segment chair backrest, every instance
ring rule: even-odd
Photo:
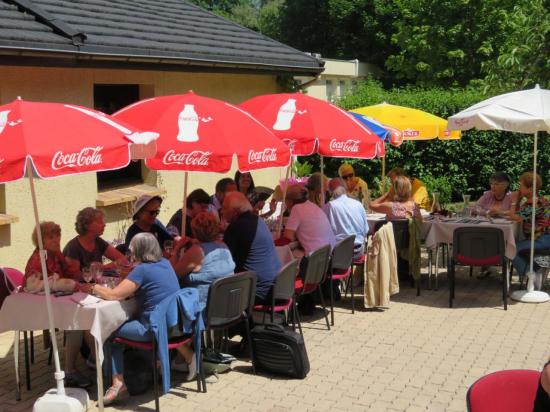
[[[396,250],[400,250],[409,248],[409,219],[394,219],[396,220],[390,220],[391,224],[392,223],[395,242]]]
[[[499,228],[487,227],[463,227],[461,228],[456,228],[453,233],[453,260],[458,263],[465,265],[479,266],[500,265],[504,258],[505,248],[503,231]]]
[[[351,235],[342,240],[336,244],[333,250],[331,261],[331,269],[340,269],[347,270],[351,265],[353,259],[354,249],[355,236]]]
[[[540,377],[540,372],[533,370],[505,370],[492,373],[482,377],[472,384],[467,393],[467,407],[469,412],[491,412],[495,411],[504,412],[523,412],[532,411]]]
[[[295,282],[299,267],[299,259],[294,259],[282,267],[277,276],[275,282],[273,286],[273,303],[277,300],[287,300],[293,297],[295,288]]]
[[[331,248],[330,245],[326,245],[312,252],[307,258],[307,264],[303,280],[304,285],[315,285],[320,284],[323,280],[327,271],[328,267],[330,252]]]
[[[256,272],[242,272],[234,275],[225,277],[217,280],[210,286],[206,308],[206,324],[207,328],[216,327],[222,327],[230,324],[240,319],[245,311],[251,312],[256,290]]]
[[[1,307],[6,297],[13,293],[17,293],[20,287],[23,286],[24,280],[24,276],[21,272],[16,269],[10,268],[0,268],[0,307]]]

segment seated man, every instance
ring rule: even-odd
[[[293,184],[288,187],[285,202],[286,207],[290,212],[284,232],[284,238],[293,241],[297,239],[303,248],[306,256],[312,252],[328,244],[333,248],[336,243],[336,238],[325,213],[315,204],[308,200],[308,190],[304,187],[298,184]]]
[[[425,185],[420,179],[412,177],[408,177],[411,183],[411,196],[413,201],[417,204],[419,208],[429,211],[431,208],[431,201],[427,189]],[[394,181],[397,176],[408,176],[402,168],[397,167],[389,171],[388,176],[393,184]]]
[[[335,178],[330,180],[329,185],[329,191],[332,196],[332,200],[323,207],[328,219],[331,227],[336,237],[336,241],[340,241],[351,235],[355,236],[354,249],[354,257],[359,258],[364,252],[364,245],[369,229],[366,213],[362,204],[358,201],[349,197],[346,193],[345,185],[340,178]]]
[[[211,203],[211,198],[203,189],[196,189],[187,196],[186,203],[187,212],[186,215],[186,230],[185,237],[193,237],[191,226],[191,220],[202,211],[207,211]],[[180,208],[171,218],[167,226],[169,230],[177,231],[178,234],[181,234],[182,222],[182,211]]]
[[[257,276],[256,291],[256,304],[262,304],[270,301],[268,296],[281,265],[277,255],[271,234],[265,222],[259,216],[254,213],[251,205],[244,194],[240,192],[231,192],[226,194],[222,208],[222,216],[229,224],[224,234],[224,241],[232,254],[235,265],[235,273],[246,271],[255,271]]]
[[[225,195],[229,192],[236,191],[237,187],[235,181],[230,178],[224,178],[219,180],[216,184],[215,189],[215,194],[211,196],[211,205],[208,211],[215,211],[218,215],[222,207]]]

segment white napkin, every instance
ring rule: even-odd
[[[72,295],[71,298],[72,301],[83,306],[93,305],[102,301],[102,299],[98,298],[98,297],[81,292],[79,292]]]

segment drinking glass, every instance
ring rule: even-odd
[[[174,245],[174,241],[172,240],[165,240],[163,245],[164,251],[168,256],[171,256],[173,252]]]
[[[85,267],[81,269],[82,275],[82,279],[83,277],[84,282],[89,283],[92,281],[92,274],[89,267]]]
[[[96,281],[96,284],[98,281],[101,277],[103,273],[102,270],[102,263],[100,262],[92,262],[90,265],[90,271],[92,279]]]

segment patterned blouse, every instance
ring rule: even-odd
[[[546,234],[550,234],[550,203],[542,196],[538,196],[535,211],[535,240],[541,236]],[[531,230],[532,203],[525,201],[521,203],[521,204],[517,214],[523,218],[523,231],[527,238],[530,238]]]
[[[67,264],[65,258],[61,252],[54,253],[50,252],[47,252],[46,264],[47,268],[48,276],[50,276],[56,273],[62,278],[69,278],[71,277],[68,272]],[[42,274],[39,252],[37,248],[32,254],[27,263],[25,270],[25,276],[26,278],[33,274],[37,272]]]

